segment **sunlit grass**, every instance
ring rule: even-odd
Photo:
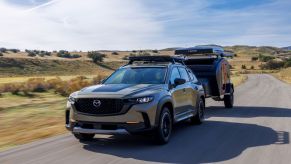
[[[50,92],[44,93],[35,93],[34,97],[30,98],[21,96],[12,95],[8,93],[2,94],[2,97],[0,99],[0,150],[8,149],[14,146],[26,143],[40,139],[52,136],[59,134],[66,133],[64,126],[64,114],[66,98],[55,94]]]

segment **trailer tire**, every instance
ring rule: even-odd
[[[233,108],[234,99],[233,88],[230,89],[230,94],[228,95],[224,95],[224,102],[225,108]]]

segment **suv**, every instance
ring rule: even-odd
[[[180,59],[176,57],[164,56],[142,56],[138,57],[131,57],[128,64],[119,68],[99,85],[87,87],[71,94],[68,99],[66,110],[66,126],[78,140],[89,140],[93,138],[95,134],[140,134],[146,132],[151,132],[159,143],[163,144],[169,142],[173,124],[185,120],[189,120],[193,124],[198,124],[202,123],[204,117],[205,101],[205,96],[203,87],[190,69],[186,67]]]

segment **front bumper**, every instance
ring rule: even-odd
[[[72,106],[66,110],[66,128],[74,133],[83,133],[106,134],[122,134],[135,133],[152,130],[156,126],[154,125],[156,110],[157,106],[150,104],[138,104],[140,105],[135,105],[130,108],[126,113],[118,115],[105,116],[101,116],[87,115],[83,113],[78,113]]]

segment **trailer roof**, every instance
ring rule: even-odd
[[[232,57],[233,55],[233,53],[229,51],[224,51],[223,47],[219,46],[205,45],[201,46],[197,46],[193,47],[185,48],[176,49],[175,51],[175,55],[180,55],[191,56],[196,55],[194,56],[209,55],[214,55],[222,57]]]

